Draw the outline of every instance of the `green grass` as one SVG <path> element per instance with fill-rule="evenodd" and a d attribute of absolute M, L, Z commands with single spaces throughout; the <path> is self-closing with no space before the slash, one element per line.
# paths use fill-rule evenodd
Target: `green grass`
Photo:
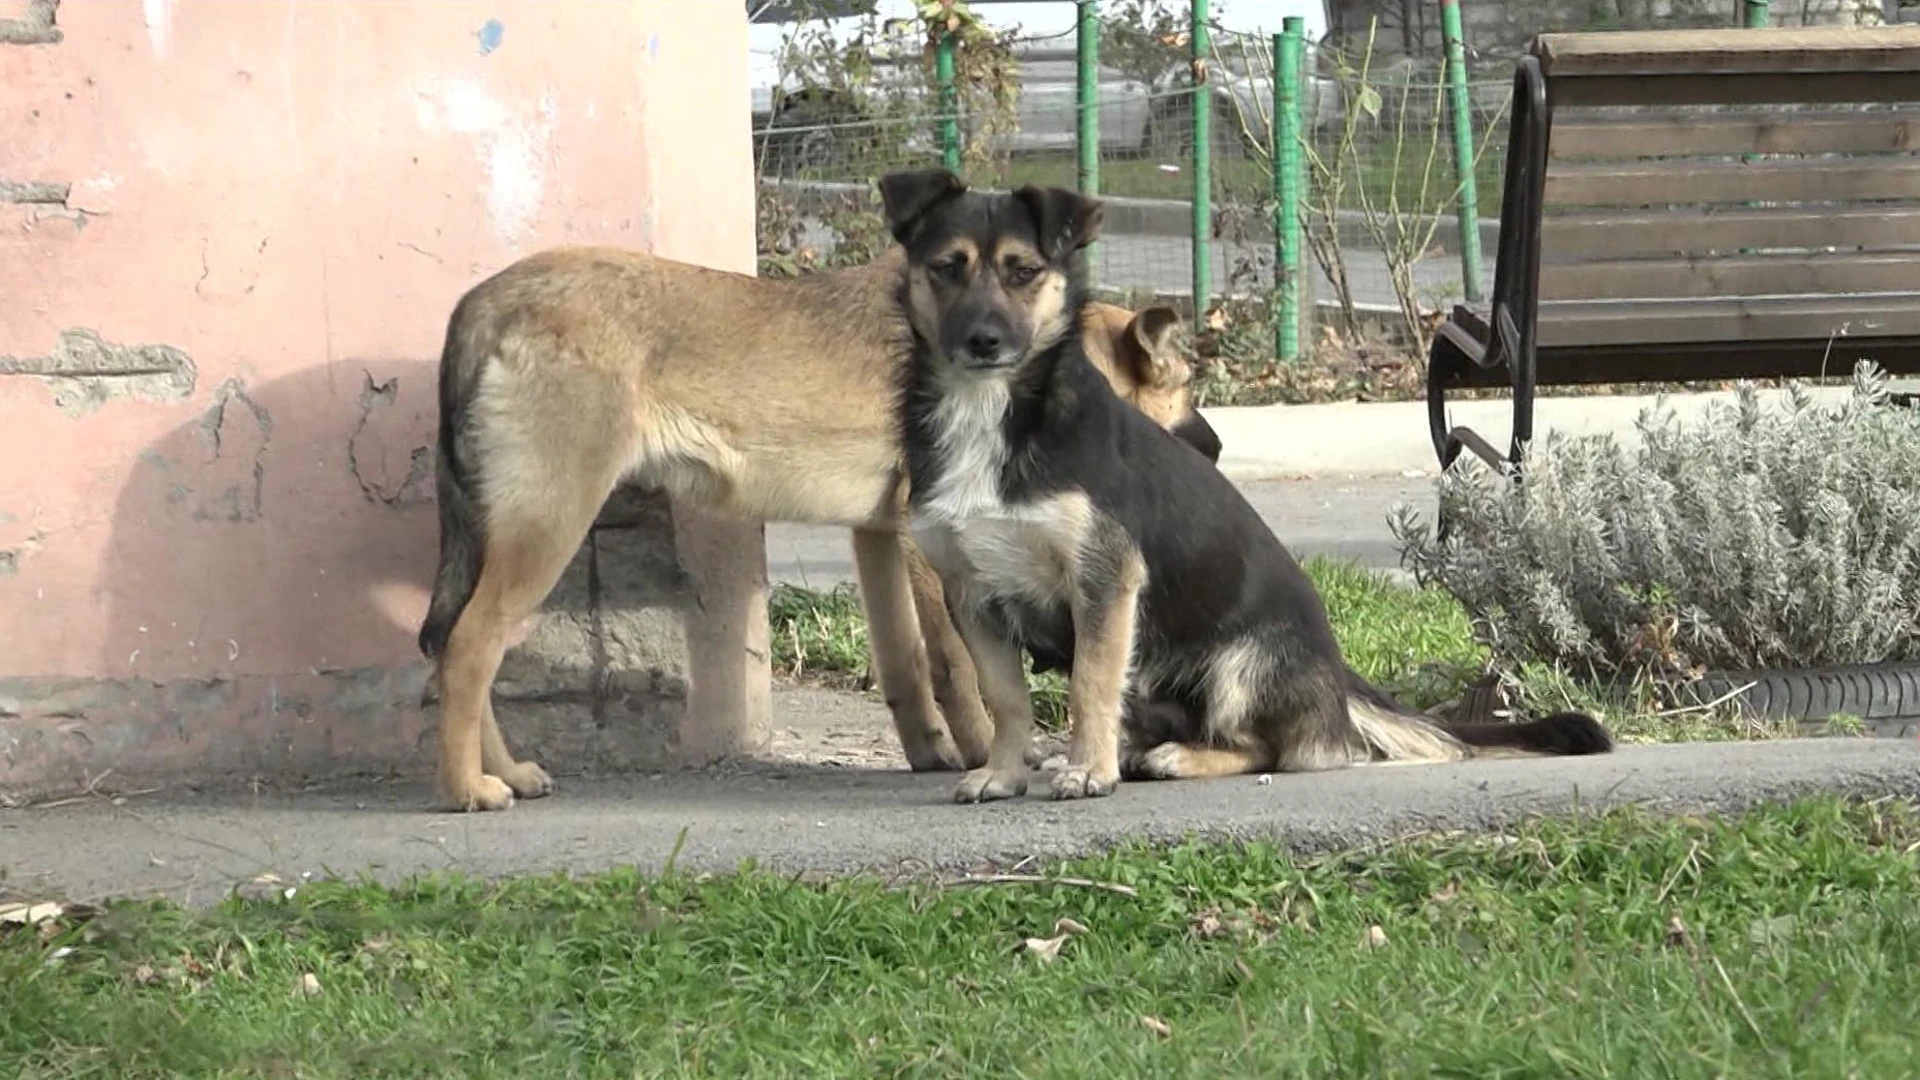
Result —
<path fill-rule="evenodd" d="M 1485 670 L 1488 651 L 1474 639 L 1468 615 L 1453 598 L 1437 588 L 1410 588 L 1396 585 L 1374 571 L 1352 562 L 1311 555 L 1302 564 L 1320 593 L 1344 655 L 1354 670 L 1416 708 L 1431 708 L 1456 697 Z"/>
<path fill-rule="evenodd" d="M 1430 709 L 1455 701 L 1488 670 L 1489 652 L 1475 637 L 1470 619 L 1458 602 L 1438 587 L 1406 588 L 1359 564 L 1315 555 L 1301 561 L 1322 597 L 1344 655 L 1358 673 L 1415 708 Z M 1507 676 L 1510 703 L 1524 716 L 1575 708 L 1599 717 L 1620 742 L 1670 742 L 1773 738 L 1803 733 L 1793 722 L 1759 720 L 1742 716 L 1735 707 L 1668 709 L 1663 704 L 1659 688 L 1647 682 L 1598 688 L 1553 665 L 1533 664 Z M 769 605 L 775 672 L 837 688 L 866 690 L 872 687 L 866 622 L 854 586 L 845 583 L 824 591 L 783 584 L 773 587 Z M 1066 682 L 1059 672 L 1027 677 L 1039 725 L 1054 732 L 1066 728 Z M 1857 718 L 1837 717 L 1821 726 L 1826 735 L 1860 736 L 1865 726 Z"/>
<path fill-rule="evenodd" d="M 1314 556 L 1302 563 L 1324 598 L 1344 653 L 1358 672 L 1419 708 L 1430 708 L 1456 696 L 1483 669 L 1486 651 L 1473 640 L 1468 620 L 1455 601 L 1436 589 L 1403 589 L 1360 565 Z M 872 685 L 867 629 L 857 593 L 850 582 L 822 591 L 782 583 L 772 588 L 769 603 L 774 671 L 789 677 L 814 680 L 831 686 L 864 689 Z M 1066 683 L 1058 672 L 1028 677 L 1039 723 L 1053 731 L 1065 727 Z"/>
<path fill-rule="evenodd" d="M 1083 1077 L 1903 1077 L 1920 1057 L 1920 816 L 1908 802 L 1861 804 L 1822 798 L 1725 820 L 1657 820 L 1631 811 L 1527 824 L 1492 839 L 1428 838 L 1307 860 L 1264 846 L 1134 847 L 1052 868 L 1065 875 L 1131 887 L 1133 896 L 1076 885 L 890 886 L 870 878 L 809 885 L 765 873 L 649 879 L 625 870 L 588 878 L 422 879 L 396 888 L 316 882 L 286 899 L 232 900 L 205 912 L 131 904 L 0 940 L 0 1075 L 28 1080 L 171 1077 Z M 1049 938 L 1063 917 L 1079 924 L 1050 963 L 1020 951 L 1023 938 Z"/>

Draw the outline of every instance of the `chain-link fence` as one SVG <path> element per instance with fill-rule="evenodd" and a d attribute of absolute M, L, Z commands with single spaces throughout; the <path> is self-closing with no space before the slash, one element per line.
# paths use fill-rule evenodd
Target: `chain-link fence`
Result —
<path fill-rule="evenodd" d="M 1277 283 L 1274 39 L 1234 35 L 1215 40 L 1206 85 L 1193 89 L 1185 62 L 1155 82 L 1102 65 L 1098 73 L 1097 191 L 1107 204 L 1103 235 L 1089 262 L 1098 287 L 1131 298 L 1193 299 L 1196 239 L 1208 249 L 1208 294 L 1192 309 L 1202 314 L 1217 303 L 1267 299 Z M 1368 312 L 1392 330 L 1408 311 L 1443 310 L 1465 295 L 1450 106 L 1438 61 L 1403 61 L 1391 69 L 1376 69 L 1363 58 L 1309 55 L 1298 85 L 1304 187 L 1297 210 L 1308 238 L 1299 271 L 1303 309 L 1341 319 Z M 790 108 L 758 127 L 763 272 L 782 273 L 866 261 L 887 244 L 871 180 L 890 169 L 938 163 L 944 158 L 939 89 L 917 71 L 905 73 L 877 108 Z M 961 173 L 977 188 L 1008 188 L 1030 183 L 1074 187 L 1080 184 L 1078 63 L 1071 38 L 1022 51 L 1018 95 L 1006 116 L 959 115 Z M 1504 78 L 1468 84 L 1483 289 L 1490 288 L 1509 83 Z M 1196 98 L 1208 100 L 1208 211 L 1197 225 L 1194 201 Z"/>

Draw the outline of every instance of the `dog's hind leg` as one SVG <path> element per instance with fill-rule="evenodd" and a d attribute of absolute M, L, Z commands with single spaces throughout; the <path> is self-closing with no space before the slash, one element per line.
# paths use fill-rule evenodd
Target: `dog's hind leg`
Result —
<path fill-rule="evenodd" d="M 926 650 L 933 693 L 955 746 L 967 769 L 982 767 L 988 759 L 994 729 L 981 695 L 978 672 L 949 612 L 937 572 L 911 539 L 902 538 L 915 611 Z"/>
<path fill-rule="evenodd" d="M 473 595 L 454 626 L 439 664 L 441 690 L 440 781 L 443 796 L 453 809 L 499 810 L 510 807 L 517 788 L 526 796 L 546 792 L 546 775 L 537 765 L 513 762 L 491 710 L 490 690 L 514 627 L 542 603 L 583 541 L 599 505 L 597 501 L 570 514 L 490 520 L 481 573 Z"/>
<path fill-rule="evenodd" d="M 1309 772 L 1343 768 L 1367 759 L 1367 748 L 1351 721 L 1339 677 L 1309 659 L 1289 658 L 1283 645 L 1253 635 L 1220 648 L 1210 660 L 1207 683 L 1206 725 L 1212 745 L 1231 747 L 1259 746 L 1259 769 L 1284 772 Z"/>
<path fill-rule="evenodd" d="M 1186 779 L 1220 777 L 1274 771 L 1275 759 L 1272 751 L 1263 747 L 1245 748 L 1216 747 L 1165 742 L 1141 752 L 1129 753 L 1123 761 L 1122 772 L 1127 779 Z"/>
<path fill-rule="evenodd" d="M 634 428 L 610 391 L 574 369 L 568 379 L 551 380 L 528 374 L 540 358 L 540 346 L 519 342 L 507 346 L 512 365 L 496 357 L 483 367 L 465 396 L 443 402 L 443 420 L 457 420 L 456 459 L 445 463 L 442 492 L 458 496 L 457 538 L 476 555 L 441 568 L 478 567 L 469 592 L 456 582 L 436 583 L 437 617 L 431 612 L 422 640 L 444 633 L 444 649 L 436 649 L 440 690 L 439 777 L 443 797 L 456 809 L 505 809 L 515 798 L 546 794 L 551 782 L 538 764 L 514 761 L 491 708 L 490 690 L 515 627 L 540 606 L 580 547 L 598 511 L 629 464 Z"/>
<path fill-rule="evenodd" d="M 967 767 L 938 711 L 932 689 L 927 648 L 915 619 L 915 602 L 907 566 L 904 534 L 892 528 L 855 528 L 852 539 L 859 589 L 869 628 L 869 642 L 880 687 L 911 769 L 918 771 L 958 770 Z"/>

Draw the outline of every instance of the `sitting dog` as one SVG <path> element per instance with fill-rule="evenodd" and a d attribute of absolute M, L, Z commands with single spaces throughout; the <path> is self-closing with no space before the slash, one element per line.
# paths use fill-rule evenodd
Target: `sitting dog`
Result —
<path fill-rule="evenodd" d="M 1137 314 L 1116 305 L 1092 301 L 1081 319 L 1082 338 L 1089 360 L 1123 400 L 1216 463 L 1223 448 L 1218 437 L 1193 406 L 1190 384 L 1192 370 L 1171 339 L 1179 317 L 1170 307 L 1148 307 Z M 912 601 L 924 641 L 932 692 L 966 768 L 979 767 L 986 761 L 993 726 L 981 699 L 976 669 L 948 614 L 939 576 L 916 546 L 908 539 L 902 552 L 911 582 Z M 1036 655 L 1035 674 L 1066 666 Z M 907 515 L 907 485 L 901 485 L 897 514 L 903 523 Z M 882 624 L 870 618 L 870 635 L 876 644 Z M 886 254 L 890 262 L 903 267 L 896 247 Z M 1029 756 L 1037 763 L 1045 752 L 1037 743 Z M 902 745 L 912 745 L 906 730 L 902 728 Z M 896 709 L 896 724 L 904 714 Z"/>
<path fill-rule="evenodd" d="M 900 290 L 913 341 L 900 407 L 914 537 L 938 573 L 995 724 L 989 761 L 963 778 L 955 797 L 966 803 L 1025 793 L 1033 713 L 1021 670 L 1021 651 L 1069 668 L 1070 732 L 1066 766 L 1051 779 L 1054 799 L 1110 794 L 1122 776 L 1121 731 L 1127 730 L 1126 775 L 1143 778 L 1205 777 L 1248 772 L 1322 770 L 1373 761 L 1443 761 L 1492 752 L 1579 754 L 1611 750 L 1611 738 L 1593 717 L 1568 712 L 1525 723 L 1453 725 L 1409 711 L 1359 677 L 1344 661 L 1314 585 L 1252 507 L 1207 459 L 1119 400 L 1088 361 L 1075 328 L 1085 304 L 1084 247 L 1098 236 L 1102 206 L 1071 191 L 1028 187 L 1001 194 L 971 192 L 945 169 L 893 172 L 880 181 L 889 228 L 908 256 Z"/>
<path fill-rule="evenodd" d="M 905 492 L 894 397 L 909 340 L 895 297 L 905 260 L 897 247 L 868 265 L 774 281 L 616 249 L 572 246 L 528 256 L 468 290 L 450 316 L 442 357 L 436 466 L 441 555 L 418 645 L 435 662 L 440 693 L 439 776 L 443 797 L 453 808 L 494 810 L 551 790 L 541 766 L 513 758 L 494 715 L 489 693 L 513 628 L 542 604 L 616 484 L 644 484 L 706 509 L 742 518 L 849 526 L 878 679 L 910 765 L 917 770 L 970 768 L 986 761 L 990 728 L 967 657 L 953 632 L 936 581 L 902 533 Z M 1192 407 L 1185 363 L 1170 352 L 1171 311 L 1088 308 L 1088 354 L 1105 360 L 1112 387 L 1214 457 L 1220 441 Z"/>

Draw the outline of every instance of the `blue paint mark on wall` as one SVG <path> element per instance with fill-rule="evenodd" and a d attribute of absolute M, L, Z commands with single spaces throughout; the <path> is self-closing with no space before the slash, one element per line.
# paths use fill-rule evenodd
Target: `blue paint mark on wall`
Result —
<path fill-rule="evenodd" d="M 504 33 L 504 25 L 497 19 L 489 19 L 478 31 L 479 49 L 480 55 L 488 55 L 500 46 Z"/>
<path fill-rule="evenodd" d="M 657 61 L 659 50 L 659 39 L 657 34 L 649 36 L 648 50 L 650 59 Z"/>

